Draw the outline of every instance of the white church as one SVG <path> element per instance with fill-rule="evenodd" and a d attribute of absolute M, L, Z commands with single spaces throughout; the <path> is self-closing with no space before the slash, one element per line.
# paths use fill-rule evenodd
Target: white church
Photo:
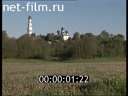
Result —
<path fill-rule="evenodd" d="M 69 35 L 67 30 L 66 32 L 63 26 L 61 29 L 61 33 L 58 29 L 57 34 L 58 36 L 62 36 L 63 40 L 66 41 L 69 39 Z"/>
<path fill-rule="evenodd" d="M 61 29 L 61 32 L 57 32 L 57 33 L 58 36 L 62 36 L 64 41 L 67 41 L 69 38 L 68 31 L 65 31 L 63 26 Z M 30 15 L 28 18 L 28 22 L 27 33 L 30 37 L 31 36 L 33 32 L 32 33 L 33 28 L 32 27 L 32 17 Z"/>

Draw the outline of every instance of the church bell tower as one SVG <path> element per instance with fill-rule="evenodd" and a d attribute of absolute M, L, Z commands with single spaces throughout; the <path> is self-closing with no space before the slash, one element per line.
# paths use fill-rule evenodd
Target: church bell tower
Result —
<path fill-rule="evenodd" d="M 28 24 L 27 33 L 30 37 L 32 33 L 32 17 L 30 15 L 28 18 Z"/>

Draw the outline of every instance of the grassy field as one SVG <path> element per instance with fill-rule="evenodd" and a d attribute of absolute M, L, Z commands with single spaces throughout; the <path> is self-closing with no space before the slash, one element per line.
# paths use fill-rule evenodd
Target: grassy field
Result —
<path fill-rule="evenodd" d="M 64 62 L 58 62 L 38 60 L 18 59 L 3 59 L 2 62 L 2 96 L 8 96 L 6 95 L 13 96 L 51 96 L 55 95 L 57 96 L 59 95 L 72 96 L 76 95 L 81 96 L 95 96 L 93 95 L 102 96 L 117 96 L 115 95 L 122 96 L 126 96 L 126 60 L 123 58 L 116 58 L 112 59 L 108 58 L 107 59 L 103 59 L 83 60 L 72 60 Z M 91 80 L 87 83 L 39 83 L 38 80 L 39 75 L 89 75 L 89 80 Z"/>

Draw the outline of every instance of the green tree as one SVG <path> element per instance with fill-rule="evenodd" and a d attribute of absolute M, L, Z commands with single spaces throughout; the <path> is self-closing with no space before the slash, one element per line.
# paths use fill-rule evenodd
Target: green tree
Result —
<path fill-rule="evenodd" d="M 36 37 L 36 34 L 34 33 L 31 34 L 32 37 Z"/>
<path fill-rule="evenodd" d="M 20 39 L 19 37 L 17 41 L 18 49 L 18 58 L 34 59 L 47 59 L 49 56 L 49 52 L 50 52 L 47 42 L 42 39 L 38 39 L 36 40 L 31 37 L 28 37 L 28 35 L 24 35 L 20 37 Z"/>
<path fill-rule="evenodd" d="M 82 39 L 80 39 L 76 41 L 73 42 L 72 53 L 72 58 L 78 58 L 76 59 L 83 58 L 92 58 L 96 57 L 99 49 L 99 43 L 97 37 L 96 39 L 96 35 L 95 37 L 92 33 L 85 33 L 87 34 L 83 35 Z"/>
<path fill-rule="evenodd" d="M 50 53 L 51 53 L 50 46 L 44 39 L 39 39 L 35 41 L 36 45 L 36 54 L 34 56 L 35 59 L 49 59 Z"/>
<path fill-rule="evenodd" d="M 53 33 L 48 33 L 45 38 L 46 41 L 52 41 L 57 40 L 57 35 L 56 35 Z"/>
<path fill-rule="evenodd" d="M 80 38 L 80 36 L 78 32 L 75 32 L 73 36 L 73 40 L 79 40 Z"/>
<path fill-rule="evenodd" d="M 118 34 L 112 38 L 114 42 L 114 49 L 116 52 L 116 56 L 119 57 L 123 57 L 124 55 L 124 50 L 125 52 L 124 46 L 124 44 L 123 46 L 125 39 L 124 41 L 124 36 L 120 34 Z"/>
<path fill-rule="evenodd" d="M 80 52 L 84 55 L 81 57 L 88 58 L 93 58 L 97 56 L 97 53 L 99 49 L 98 40 L 95 38 L 90 37 L 90 38 L 83 40 L 82 41 L 83 46 L 82 44 L 83 47 L 81 47 L 83 51 Z"/>
<path fill-rule="evenodd" d="M 80 39 L 84 39 L 85 35 L 86 34 L 81 34 L 80 37 Z"/>
<path fill-rule="evenodd" d="M 2 58 L 16 58 L 17 54 L 17 50 L 16 39 L 14 38 L 7 37 L 9 36 L 7 35 L 6 31 L 2 31 Z"/>
<path fill-rule="evenodd" d="M 83 40 L 75 40 L 77 41 L 72 41 L 71 51 L 72 55 L 71 58 L 74 59 L 79 59 L 84 57 L 80 56 L 84 53 L 80 53 L 83 51 L 83 42 L 80 42 Z"/>
<path fill-rule="evenodd" d="M 105 41 L 105 43 L 109 41 L 109 37 L 110 37 L 108 32 L 105 30 L 103 30 L 98 37 L 99 40 L 104 43 Z"/>
<path fill-rule="evenodd" d="M 111 36 L 110 35 L 109 41 L 105 42 L 101 42 L 104 46 L 104 56 L 111 57 L 124 57 L 124 51 L 125 51 L 124 47 L 123 43 L 124 45 L 124 36 L 120 34 L 116 34 L 118 35 L 113 36 L 115 35 Z"/>

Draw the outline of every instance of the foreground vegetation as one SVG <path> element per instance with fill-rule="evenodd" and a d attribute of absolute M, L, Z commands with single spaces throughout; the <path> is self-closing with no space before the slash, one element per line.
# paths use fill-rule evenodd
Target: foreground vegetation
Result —
<path fill-rule="evenodd" d="M 3 59 L 2 62 L 2 95 L 5 96 L 9 95 L 10 96 L 22 96 L 20 95 L 27 96 L 50 96 L 54 95 L 58 96 L 59 95 L 72 96 L 76 95 L 81 96 L 92 96 L 96 95 L 105 96 L 117 96 L 115 95 L 122 96 L 126 96 L 126 62 L 124 58 L 110 59 L 105 58 L 103 59 L 96 59 L 80 60 L 74 60 L 76 61 L 70 60 L 65 62 L 47 61 L 40 60 L 26 59 Z M 39 75 L 89 75 L 89 83 L 39 83 L 38 80 Z"/>

